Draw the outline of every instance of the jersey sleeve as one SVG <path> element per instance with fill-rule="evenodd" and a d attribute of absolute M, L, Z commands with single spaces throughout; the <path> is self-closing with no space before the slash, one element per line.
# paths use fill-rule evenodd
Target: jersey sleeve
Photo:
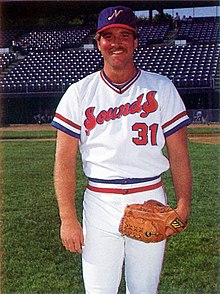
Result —
<path fill-rule="evenodd" d="M 165 138 L 171 135 L 183 127 L 188 125 L 192 122 L 187 114 L 185 106 L 177 90 L 174 85 L 170 80 L 166 79 L 167 83 L 163 87 L 162 97 L 164 97 L 164 99 L 162 99 L 161 112 L 162 110 L 162 127 L 164 134 Z"/>
<path fill-rule="evenodd" d="M 55 115 L 52 121 L 51 125 L 60 130 L 74 137 L 79 139 L 80 138 L 81 128 L 81 122 L 79 96 L 76 89 L 75 85 L 71 85 L 67 90 L 61 99 L 56 110 Z"/>

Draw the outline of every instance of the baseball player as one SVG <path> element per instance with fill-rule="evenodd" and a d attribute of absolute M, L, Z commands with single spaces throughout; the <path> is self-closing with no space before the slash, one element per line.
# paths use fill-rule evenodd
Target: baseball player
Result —
<path fill-rule="evenodd" d="M 133 54 L 138 45 L 138 39 L 134 14 L 131 9 L 121 6 L 105 8 L 99 15 L 96 38 L 98 47 L 104 59 L 104 65 L 103 69 L 88 76 L 69 87 L 58 105 L 52 125 L 58 129 L 55 165 L 55 186 L 61 222 L 61 242 L 68 251 L 82 253 L 83 276 L 86 293 L 98 294 L 117 294 L 122 274 L 122 268 L 125 268 L 125 276 L 127 293 L 136 294 L 157 292 L 165 249 L 165 241 L 154 243 L 146 243 L 123 236 L 119 233 L 119 224 L 126 206 L 133 203 L 142 203 L 152 198 L 165 204 L 167 200 L 161 176 L 170 167 L 177 200 L 176 210 L 184 221 L 190 214 L 190 202 L 192 181 L 190 163 L 187 146 L 186 127 L 190 122 L 183 103 L 176 89 L 169 79 L 158 74 L 146 72 L 135 67 L 133 60 Z M 88 178 L 88 185 L 84 194 L 83 207 L 83 229 L 77 218 L 74 199 L 76 183 L 76 160 L 78 148 L 80 150 L 84 173 Z M 162 152 L 165 144 L 168 151 L 168 158 Z"/>

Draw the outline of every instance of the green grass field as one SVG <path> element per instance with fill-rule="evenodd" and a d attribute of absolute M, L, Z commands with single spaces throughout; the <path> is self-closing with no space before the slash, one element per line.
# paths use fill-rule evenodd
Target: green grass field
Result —
<path fill-rule="evenodd" d="M 30 140 L 24 141 L 19 140 L 13 141 L 6 140 L 2 143 L 3 155 L 3 183 L 2 214 L 3 223 L 2 230 L 3 247 L 2 252 L 2 288 L 1 293 L 6 294 L 20 293 L 25 294 L 59 294 L 84 294 L 81 266 L 81 256 L 66 252 L 59 242 L 59 218 L 53 184 L 53 169 L 55 146 L 55 141 L 34 141 Z M 219 165 L 220 145 L 210 145 L 195 143 L 189 143 L 194 179 L 194 184 L 191 215 L 188 229 L 182 233 L 170 239 L 167 246 L 159 293 L 174 294 L 202 294 L 219 293 L 218 285 L 219 273 L 219 210 L 220 206 L 219 198 L 220 194 L 219 181 Z M 78 165 L 78 182 L 76 198 L 78 215 L 82 218 L 82 197 L 86 182 L 79 160 Z M 170 174 L 164 174 L 164 180 L 170 203 L 175 205 Z M 31 138 L 37 134 L 27 133 L 20 135 L 11 132 L 2 134 L 6 138 Z M 38 138 L 48 137 L 48 133 L 37 133 Z M 125 293 L 124 281 L 122 282 L 119 293 Z M 50 132 L 50 137 L 55 138 L 54 132 Z"/>

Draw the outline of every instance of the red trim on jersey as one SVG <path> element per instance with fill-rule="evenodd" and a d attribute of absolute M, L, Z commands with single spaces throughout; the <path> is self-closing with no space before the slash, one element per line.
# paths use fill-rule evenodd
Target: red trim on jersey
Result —
<path fill-rule="evenodd" d="M 172 119 L 163 125 L 162 128 L 163 129 L 167 127 L 179 119 L 187 115 L 187 112 L 185 111 L 181 113 L 180 113 Z"/>
<path fill-rule="evenodd" d="M 139 68 L 133 78 L 126 83 L 122 88 L 117 87 L 115 84 L 108 80 L 108 79 L 105 74 L 103 70 L 100 71 L 100 75 L 103 81 L 113 90 L 119 94 L 123 94 L 139 77 L 141 73 L 141 71 Z"/>
<path fill-rule="evenodd" d="M 71 126 L 75 128 L 76 129 L 81 130 L 81 126 L 78 125 L 74 123 L 68 119 L 57 113 L 56 112 L 55 117 L 61 120 Z"/>
<path fill-rule="evenodd" d="M 96 192 L 105 193 L 122 194 L 129 194 L 134 193 L 147 191 L 156 189 L 162 186 L 162 181 L 161 179 L 158 183 L 146 186 L 133 188 L 124 189 L 116 188 L 102 188 L 96 187 L 89 185 L 86 187 L 90 190 Z"/>

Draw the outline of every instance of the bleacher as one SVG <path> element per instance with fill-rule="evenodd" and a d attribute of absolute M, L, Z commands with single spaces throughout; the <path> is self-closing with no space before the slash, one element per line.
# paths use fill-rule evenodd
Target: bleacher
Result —
<path fill-rule="evenodd" d="M 211 84 L 215 78 L 217 73 L 220 49 L 220 44 L 193 45 L 189 44 L 184 46 L 161 46 L 157 47 L 143 48 L 136 53 L 135 58 L 137 66 L 147 71 L 152 71 L 167 76 L 173 81 L 177 88 L 203 87 L 211 87 Z"/>
<path fill-rule="evenodd" d="M 97 49 L 93 50 L 75 50 L 47 52 L 32 52 L 26 56 L 23 60 L 13 67 L 9 73 L 4 76 L 0 82 L 0 92 L 20 93 L 25 92 L 62 92 L 66 90 L 69 85 L 81 79 L 87 75 L 100 69 L 102 65 L 102 58 L 100 53 Z M 178 88 L 191 87 L 211 87 L 215 79 L 217 73 L 220 50 L 220 44 L 202 44 L 196 45 L 195 44 L 183 46 L 165 46 L 139 47 L 135 53 L 135 62 L 138 67 L 144 70 L 158 73 L 166 76 L 170 78 Z"/>
<path fill-rule="evenodd" d="M 60 30 L 46 30 L 42 31 L 38 30 L 27 32 L 19 37 L 16 47 L 17 52 L 12 52 L 0 56 L 0 93 L 8 97 L 20 97 L 30 95 L 39 97 L 43 94 L 48 95 L 58 94 L 60 98 L 65 90 L 73 83 L 81 79 L 87 75 L 102 68 L 103 62 L 100 52 L 96 48 L 84 50 L 83 45 L 91 38 L 92 28 L 71 28 Z M 216 18 L 191 19 L 186 22 L 182 22 L 179 30 L 175 32 L 173 42 L 166 43 L 170 29 L 169 23 L 139 25 L 138 29 L 139 37 L 139 45 L 134 55 L 135 64 L 141 69 L 158 73 L 166 76 L 171 79 L 178 89 L 187 90 L 192 89 L 198 93 L 202 93 L 205 91 L 219 91 L 219 73 L 218 69 L 219 63 L 220 46 L 219 37 L 219 24 Z M 175 45 L 175 40 L 186 40 L 184 45 Z"/>
<path fill-rule="evenodd" d="M 76 28 L 72 29 L 50 30 L 38 31 L 40 30 L 35 30 L 28 33 L 17 41 L 21 44 L 21 48 L 24 53 L 27 54 L 31 52 L 45 52 L 57 50 L 63 50 L 67 48 L 76 48 L 83 44 L 90 33 L 92 29 L 86 28 Z"/>
<path fill-rule="evenodd" d="M 219 18 L 215 18 L 209 17 L 211 18 L 201 18 L 189 19 L 185 22 L 182 22 L 176 38 L 178 40 L 184 39 L 185 40 L 192 43 L 201 44 L 219 43 L 220 42 L 220 38 L 219 29 L 220 25 Z"/>
<path fill-rule="evenodd" d="M 16 61 L 16 54 L 12 52 L 8 52 L 10 53 L 6 53 L 0 54 L 0 75 L 4 70 L 8 69 L 11 64 Z"/>
<path fill-rule="evenodd" d="M 9 92 L 14 93 L 49 92 L 64 92 L 72 83 L 97 70 L 100 69 L 102 61 L 100 53 L 96 50 L 75 50 L 47 52 L 31 52 L 6 75 L 5 75 L 0 82 L 0 91 L 5 93 Z"/>
<path fill-rule="evenodd" d="M 169 31 L 169 24 L 167 23 L 163 23 L 165 24 L 152 24 L 154 25 L 147 24 L 143 26 L 143 25 L 138 26 L 139 42 L 139 47 L 141 47 L 154 44 L 159 44 L 163 43 L 164 40 Z"/>

